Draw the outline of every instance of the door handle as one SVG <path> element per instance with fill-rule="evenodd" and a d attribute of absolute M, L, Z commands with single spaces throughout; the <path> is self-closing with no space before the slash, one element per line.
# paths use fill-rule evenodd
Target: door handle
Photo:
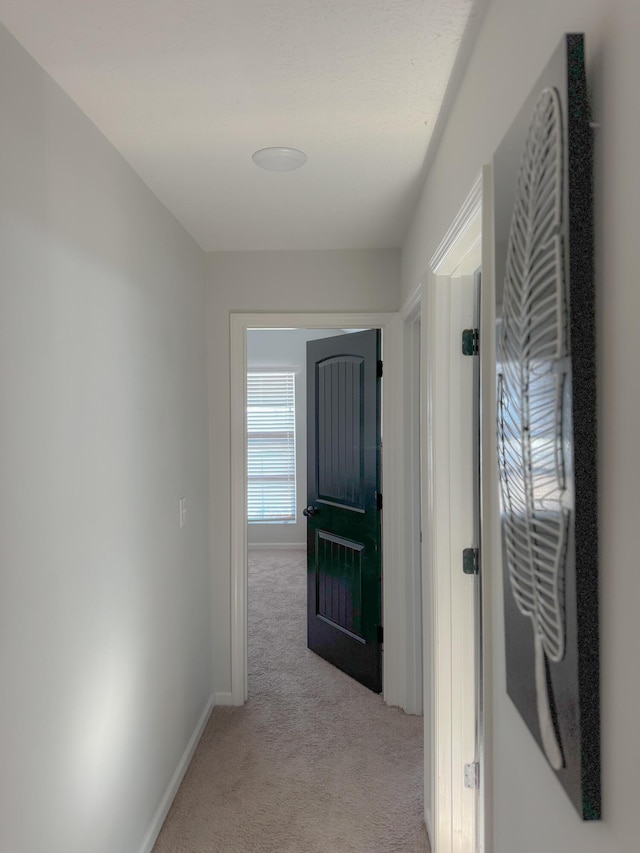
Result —
<path fill-rule="evenodd" d="M 303 515 L 308 518 L 312 518 L 315 514 L 319 512 L 320 511 L 311 505 L 310 505 L 304 509 L 303 510 Z"/>

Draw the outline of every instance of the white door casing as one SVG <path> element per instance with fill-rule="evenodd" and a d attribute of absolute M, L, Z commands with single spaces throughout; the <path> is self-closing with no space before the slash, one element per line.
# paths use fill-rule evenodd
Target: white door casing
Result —
<path fill-rule="evenodd" d="M 403 322 L 403 382 L 404 400 L 403 409 L 404 461 L 403 490 L 405 501 L 403 508 L 405 520 L 404 536 L 406 572 L 401 574 L 405 578 L 406 624 L 405 628 L 406 690 L 403 707 L 407 713 L 423 714 L 424 687 L 423 679 L 422 552 L 421 540 L 422 510 L 421 435 L 424 418 L 421 376 L 421 292 L 419 289 L 403 306 L 400 311 Z"/>
<path fill-rule="evenodd" d="M 399 341 L 400 319 L 397 313 L 353 313 L 332 314 L 300 313 L 230 313 L 231 446 L 231 690 L 227 701 L 234 706 L 246 702 L 248 692 L 247 671 L 247 561 L 246 482 L 246 331 L 250 328 L 381 328 L 383 333 L 383 359 L 389 375 L 397 375 L 401 349 Z M 401 540 L 401 519 L 399 515 L 402 467 L 389 463 L 383 458 L 384 495 L 383 524 L 383 600 L 385 632 L 389 631 L 389 640 L 385 635 L 383 682 L 383 697 L 386 693 L 386 673 L 392 673 L 405 665 L 399 645 L 392 640 L 400 631 L 396 624 L 404 625 L 405 616 L 394 590 L 393 578 L 384 566 L 405 566 L 395 555 Z M 401 388 L 397 382 L 383 382 L 382 423 L 386 454 L 399 445 L 398 432 L 402 423 L 398 413 L 402 408 Z"/>
<path fill-rule="evenodd" d="M 476 181 L 468 197 L 432 259 L 425 283 L 422 313 L 425 416 L 423 435 L 423 608 L 425 631 L 425 703 L 431 693 L 430 725 L 425 727 L 425 753 L 433 756 L 425 778 L 425 815 L 435 853 L 473 853 L 482 848 L 483 794 L 464 787 L 464 765 L 476 761 L 482 752 L 482 730 L 476 744 L 476 728 L 482 717 L 475 700 L 477 648 L 474 627 L 474 578 L 462 572 L 462 549 L 476 546 L 473 489 L 477 472 L 474 465 L 473 370 L 472 358 L 461 355 L 461 331 L 473 325 L 475 304 L 472 274 L 482 263 L 483 175 Z"/>
<path fill-rule="evenodd" d="M 419 288 L 404 304 L 394 321 L 393 350 L 383 341 L 386 385 L 383 382 L 383 400 L 390 393 L 388 417 L 392 419 L 391 430 L 383 433 L 383 492 L 390 498 L 385 500 L 385 507 L 393 511 L 388 530 L 389 555 L 393 555 L 395 571 L 385 576 L 383 570 L 385 618 L 385 676 L 384 697 L 387 704 L 399 706 L 408 714 L 423 714 L 423 656 L 421 583 L 420 508 L 421 477 L 419 435 L 423 415 L 421 411 L 422 396 L 420 386 L 420 306 L 421 292 Z M 391 509 L 389 502 L 394 494 L 395 503 Z M 385 483 L 390 484 L 393 491 L 388 491 Z"/>

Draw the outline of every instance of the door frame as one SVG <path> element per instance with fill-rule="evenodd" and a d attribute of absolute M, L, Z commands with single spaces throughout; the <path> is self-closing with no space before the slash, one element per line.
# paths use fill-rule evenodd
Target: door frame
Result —
<path fill-rule="evenodd" d="M 419 289 L 407 301 L 400 310 L 403 321 L 404 371 L 404 403 L 403 408 L 404 426 L 402 432 L 406 442 L 404 450 L 404 476 L 403 487 L 405 502 L 403 509 L 405 520 L 404 542 L 407 571 L 402 575 L 406 580 L 404 593 L 406 597 L 407 619 L 405 632 L 407 671 L 405 690 L 405 700 L 402 706 L 407 713 L 423 714 L 423 668 L 422 551 L 422 505 L 423 481 L 421 459 L 422 436 L 425 422 L 424 397 L 422 390 L 422 376 L 423 372 L 421 334 L 422 323 L 421 294 Z"/>
<path fill-rule="evenodd" d="M 476 853 L 485 849 L 488 771 L 485 720 L 489 671 L 485 665 L 490 655 L 486 634 L 482 637 L 482 650 L 476 650 L 476 667 L 480 681 L 480 708 L 461 700 L 475 679 L 475 670 L 470 673 L 465 652 L 469 643 L 476 647 L 473 625 L 469 623 L 468 600 L 457 581 L 462 572 L 462 554 L 457 552 L 460 536 L 451 504 L 455 490 L 468 486 L 469 472 L 460 471 L 455 447 L 451 447 L 451 411 L 463 405 L 459 373 L 449 356 L 461 339 L 451 340 L 450 317 L 457 304 L 452 285 L 458 277 L 471 275 L 481 266 L 484 280 L 488 282 L 492 257 L 492 220 L 489 166 L 484 168 L 430 261 L 423 285 L 422 314 L 422 363 L 425 367 L 422 385 L 425 406 L 422 442 L 423 488 L 423 573 L 425 737 L 425 817 L 434 853 Z M 465 792 L 463 765 L 476 760 L 480 762 L 480 789 L 476 804 Z M 487 626 L 488 585 L 484 571 L 480 620 Z M 477 739 L 477 755 L 469 754 L 468 747 L 471 732 Z M 483 414 L 483 389 L 481 384 L 480 407 Z M 481 459 L 485 448 L 479 438 Z"/>
<path fill-rule="evenodd" d="M 384 443 L 384 459 L 394 472 L 401 471 L 394 508 L 398 522 L 389 533 L 396 566 L 402 567 L 386 590 L 385 606 L 393 613 L 403 614 L 402 619 L 392 619 L 385 627 L 385 658 L 388 654 L 395 663 L 387 673 L 384 698 L 387 704 L 400 707 L 408 714 L 423 715 L 423 637 L 421 529 L 422 523 L 420 509 L 422 501 L 421 436 L 425 420 L 421 362 L 421 310 L 422 288 L 418 287 L 403 304 L 399 312 L 398 333 L 395 338 L 397 349 L 390 360 L 385 359 L 385 376 L 390 379 L 395 394 L 392 413 L 395 441 Z"/>
<path fill-rule="evenodd" d="M 247 557 L 248 553 L 246 511 L 246 334 L 248 329 L 319 328 L 378 328 L 382 330 L 384 375 L 402 376 L 401 347 L 401 322 L 399 314 L 370 312 L 310 313 L 230 312 L 230 319 L 231 499 L 231 688 L 230 705 L 243 705 L 248 695 L 247 636 Z M 384 566 L 405 566 L 397 559 L 402 527 L 399 496 L 402 492 L 402 469 L 388 459 L 397 446 L 402 447 L 398 433 L 403 427 L 399 411 L 402 407 L 402 393 L 398 382 L 383 382 L 382 428 L 385 450 L 382 463 L 384 506 L 382 522 L 383 622 L 389 634 L 384 643 L 383 696 L 386 700 L 386 675 L 406 667 L 401 650 L 391 639 L 399 633 L 405 617 L 404 607 L 393 593 L 392 577 Z"/>

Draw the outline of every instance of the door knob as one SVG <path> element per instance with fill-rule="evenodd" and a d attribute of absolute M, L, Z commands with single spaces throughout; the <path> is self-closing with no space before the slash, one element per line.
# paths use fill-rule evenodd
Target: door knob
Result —
<path fill-rule="evenodd" d="M 303 515 L 308 518 L 313 517 L 318 511 L 316 508 L 311 505 L 310 505 L 303 510 Z"/>

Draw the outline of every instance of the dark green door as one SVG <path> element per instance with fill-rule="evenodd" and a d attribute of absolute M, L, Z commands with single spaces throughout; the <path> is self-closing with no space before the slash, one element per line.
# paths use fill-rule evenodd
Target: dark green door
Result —
<path fill-rule="evenodd" d="M 307 429 L 308 499 L 304 512 L 307 518 L 308 576 L 308 647 L 375 692 L 382 690 L 381 628 L 380 380 L 378 368 L 380 356 L 380 333 L 378 329 L 307 342 L 307 383 L 308 417 Z"/>

